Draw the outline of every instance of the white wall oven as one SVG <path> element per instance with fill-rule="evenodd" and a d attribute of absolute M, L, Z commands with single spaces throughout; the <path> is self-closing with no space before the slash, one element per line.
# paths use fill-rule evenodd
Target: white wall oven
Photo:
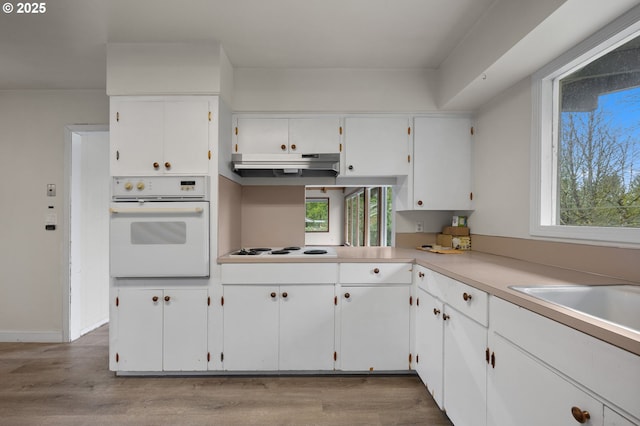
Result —
<path fill-rule="evenodd" d="M 209 277 L 209 216 L 208 181 L 206 176 L 165 176 L 137 177 L 114 177 L 112 183 L 112 202 L 110 208 L 110 273 L 112 277 L 119 278 L 190 277 Z"/>

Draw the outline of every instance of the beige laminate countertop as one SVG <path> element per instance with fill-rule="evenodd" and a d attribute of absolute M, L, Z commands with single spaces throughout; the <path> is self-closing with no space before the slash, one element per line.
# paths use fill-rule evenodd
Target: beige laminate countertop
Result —
<path fill-rule="evenodd" d="M 337 258 L 293 258 L 256 256 L 251 258 L 222 256 L 218 259 L 218 263 L 308 263 L 399 262 L 415 263 L 501 298 L 638 355 L 640 355 L 640 334 L 550 303 L 538 299 L 509 288 L 514 285 L 583 285 L 640 284 L 600 275 L 537 264 L 495 255 L 471 251 L 460 254 L 438 254 L 412 249 L 384 247 L 369 248 L 357 247 L 336 247 Z"/>

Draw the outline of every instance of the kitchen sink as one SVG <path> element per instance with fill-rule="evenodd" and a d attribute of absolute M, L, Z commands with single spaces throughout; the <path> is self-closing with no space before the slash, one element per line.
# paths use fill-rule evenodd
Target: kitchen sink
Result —
<path fill-rule="evenodd" d="M 574 285 L 570 286 L 510 286 L 510 288 L 531 296 L 613 324 L 640 334 L 640 286 L 634 285 L 598 285 L 594 286 L 584 285 Z"/>

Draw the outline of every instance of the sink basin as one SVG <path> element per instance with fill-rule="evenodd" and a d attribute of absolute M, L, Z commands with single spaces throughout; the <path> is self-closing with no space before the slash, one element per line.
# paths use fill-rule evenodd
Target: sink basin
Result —
<path fill-rule="evenodd" d="M 632 285 L 602 285 L 596 286 L 580 285 L 572 286 L 511 286 L 510 288 L 537 298 L 613 324 L 640 334 L 640 286 Z"/>

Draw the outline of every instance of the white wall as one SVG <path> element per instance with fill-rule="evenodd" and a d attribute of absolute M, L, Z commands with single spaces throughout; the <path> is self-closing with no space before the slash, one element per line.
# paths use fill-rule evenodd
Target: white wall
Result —
<path fill-rule="evenodd" d="M 436 110 L 434 95 L 434 71 L 422 69 L 284 69 L 237 68 L 234 72 L 234 93 L 233 110 L 239 112 L 425 112 Z"/>
<path fill-rule="evenodd" d="M 524 238 L 529 238 L 530 191 L 529 187 L 531 124 L 531 80 L 527 78 L 508 89 L 479 110 L 475 118 L 475 134 L 473 144 L 473 188 L 475 212 L 469 217 L 469 225 L 474 234 L 480 234 Z"/>
<path fill-rule="evenodd" d="M 0 168 L 2 175 L 0 182 L 1 203 L 0 216 L 0 341 L 24 340 L 57 341 L 62 340 L 62 299 L 61 266 L 63 233 L 69 232 L 63 228 L 65 125 L 82 123 L 103 124 L 108 123 L 108 100 L 103 90 L 84 90 L 80 91 L 0 91 Z M 45 214 L 51 211 L 58 214 L 58 228 L 54 231 L 45 231 Z M 49 182 L 57 185 L 57 197 L 46 197 L 46 186 Z"/>

